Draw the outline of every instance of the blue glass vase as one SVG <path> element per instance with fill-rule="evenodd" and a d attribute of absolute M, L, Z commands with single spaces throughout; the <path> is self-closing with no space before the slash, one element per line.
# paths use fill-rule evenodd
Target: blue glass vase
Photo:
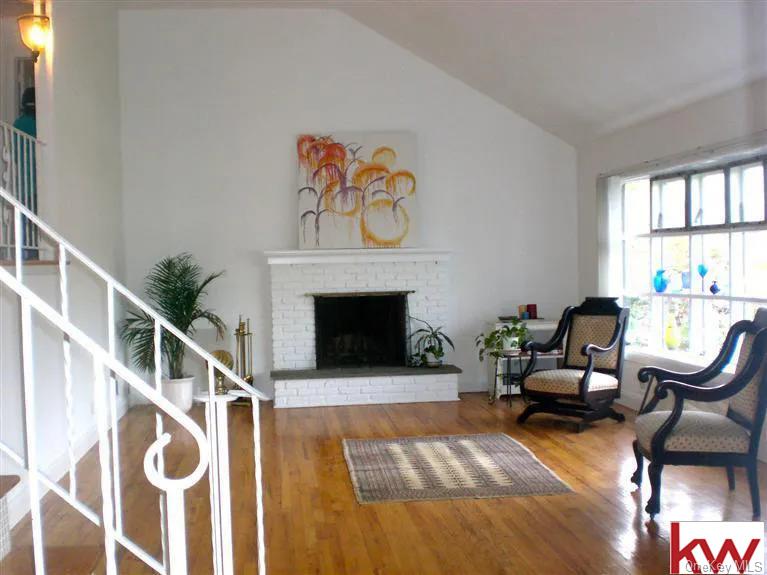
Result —
<path fill-rule="evenodd" d="M 667 288 L 669 283 L 669 279 L 665 274 L 665 269 L 658 269 L 653 279 L 653 287 L 657 293 L 663 293 Z"/>
<path fill-rule="evenodd" d="M 709 290 L 713 295 L 717 295 L 721 290 L 716 280 L 714 280 L 711 285 L 710 284 Z"/>

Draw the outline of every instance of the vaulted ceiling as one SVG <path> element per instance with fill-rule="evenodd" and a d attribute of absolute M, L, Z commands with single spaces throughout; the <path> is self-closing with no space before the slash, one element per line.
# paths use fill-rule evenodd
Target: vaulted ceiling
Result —
<path fill-rule="evenodd" d="M 702 99 L 730 90 L 767 76 L 767 0 L 126 0 L 120 0 L 124 7 L 198 7 L 336 8 L 571 144 L 576 145 Z"/>
<path fill-rule="evenodd" d="M 767 2 L 763 0 L 639 1 L 560 1 L 478 2 L 341 3 L 342 11 L 571 144 L 578 144 L 609 132 L 767 76 Z"/>

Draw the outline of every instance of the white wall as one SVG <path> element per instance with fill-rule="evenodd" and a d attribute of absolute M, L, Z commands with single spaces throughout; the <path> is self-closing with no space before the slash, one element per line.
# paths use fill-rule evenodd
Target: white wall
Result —
<path fill-rule="evenodd" d="M 263 250 L 297 248 L 295 137 L 299 134 L 355 130 L 408 130 L 416 132 L 419 146 L 417 171 L 423 246 L 453 250 L 449 330 L 459 349 L 450 359 L 464 369 L 462 389 L 480 389 L 487 374 L 476 359 L 473 337 L 500 313 L 516 310 L 517 304 L 538 302 L 540 313 L 553 318 L 577 298 L 575 149 L 346 16 L 333 11 L 245 9 L 125 10 L 120 12 L 120 58 L 125 248 L 129 286 L 138 290 L 147 271 L 159 258 L 185 250 L 194 253 L 207 270 L 226 269 L 227 275 L 210 289 L 209 302 L 233 328 L 238 313 L 250 317 L 255 328 L 255 365 L 258 385 L 265 387 L 271 365 L 269 278 Z M 217 346 L 208 332 L 199 334 L 208 348 Z"/>
<path fill-rule="evenodd" d="M 117 58 L 117 9 L 114 3 L 69 3 L 56 0 L 46 8 L 52 19 L 53 43 L 41 57 L 37 69 L 38 135 L 47 144 L 39 152 L 39 202 L 42 215 L 63 235 L 99 264 L 120 277 L 122 272 L 122 240 L 120 208 L 121 171 Z M 37 316 L 35 322 L 36 408 L 40 465 L 56 478 L 66 469 L 66 428 L 62 336 Z M 20 374 L 18 298 L 5 287 L 0 292 L 0 418 L 0 437 L 21 448 Z M 100 343 L 106 344 L 106 294 L 103 284 L 81 266 L 73 263 L 69 266 L 71 318 L 75 324 Z M 73 349 L 74 410 L 73 415 L 75 452 L 81 455 L 94 441 L 94 421 L 92 403 L 92 365 L 82 350 Z M 56 267 L 41 266 L 27 271 L 29 286 L 50 303 L 58 307 L 58 276 Z M 11 521 L 15 521 L 25 510 L 27 500 L 23 485 L 15 490 L 10 502 Z M 11 471 L 7 461 L 0 461 L 0 473 Z M 120 412 L 125 408 L 124 393 L 120 397 Z"/>

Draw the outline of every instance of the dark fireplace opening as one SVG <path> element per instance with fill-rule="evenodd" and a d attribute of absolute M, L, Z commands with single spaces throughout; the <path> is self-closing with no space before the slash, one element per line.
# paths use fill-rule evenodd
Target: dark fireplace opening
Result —
<path fill-rule="evenodd" d="M 406 293 L 384 294 L 315 295 L 316 360 L 318 369 L 340 367 L 390 366 L 405 366 L 407 345 L 406 336 Z"/>

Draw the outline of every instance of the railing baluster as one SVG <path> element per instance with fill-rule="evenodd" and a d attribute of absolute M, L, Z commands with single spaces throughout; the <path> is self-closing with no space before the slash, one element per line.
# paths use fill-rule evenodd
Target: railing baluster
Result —
<path fill-rule="evenodd" d="M 74 450 L 75 436 L 73 410 L 71 343 L 68 335 L 63 333 L 62 345 L 63 351 L 65 408 L 66 415 L 69 473 L 69 492 L 72 497 L 76 497 L 77 486 L 76 479 L 76 462 Z M 65 320 L 69 321 L 69 300 L 68 287 L 67 252 L 64 246 L 59 247 L 59 274 L 61 313 Z"/>
<path fill-rule="evenodd" d="M 37 148 L 36 141 L 30 137 L 27 141 L 30 152 L 30 209 L 36 214 L 38 209 L 37 186 Z M 30 225 L 34 226 L 33 233 L 31 237 L 31 242 L 35 248 L 39 248 L 39 235 L 37 231 L 37 227 L 30 221 Z"/>
<path fill-rule="evenodd" d="M 187 575 L 186 540 L 184 498 L 184 494 L 183 490 L 174 488 L 167 489 L 167 502 L 169 522 L 168 539 L 169 575 Z"/>
<path fill-rule="evenodd" d="M 260 436 L 260 403 L 255 397 L 251 397 L 253 417 L 254 459 L 255 484 L 256 492 L 256 505 L 257 535 L 259 575 L 266 575 L 266 548 L 265 543 L 264 510 L 262 476 L 261 445 Z"/>
<path fill-rule="evenodd" d="M 162 325 L 160 321 L 155 318 L 154 327 L 154 378 L 155 388 L 158 393 L 162 394 Z M 166 508 L 167 501 L 163 491 L 159 496 L 159 504 L 161 527 L 162 563 L 167 568 L 169 560 L 168 553 L 167 525 Z M 156 437 L 158 439 L 164 434 L 162 416 L 160 412 L 156 411 L 155 417 Z M 157 465 L 160 475 L 164 475 L 164 457 L 162 451 L 157 456 L 158 465 Z"/>
<path fill-rule="evenodd" d="M 222 562 L 222 575 L 233 575 L 233 553 L 232 536 L 229 467 L 228 418 L 228 401 L 225 396 L 221 398 L 216 398 L 213 402 L 213 411 L 215 415 L 217 432 L 216 433 L 217 443 L 213 446 L 217 453 L 218 464 L 215 469 L 219 486 L 219 496 Z"/>
<path fill-rule="evenodd" d="M 211 513 L 211 524 L 214 532 L 213 539 L 214 574 L 229 575 L 233 574 L 233 556 L 229 464 L 228 421 L 228 404 L 233 398 L 227 395 L 219 396 L 214 393 L 215 383 L 215 367 L 208 362 L 208 396 L 205 400 L 206 420 L 208 427 L 208 439 L 210 450 L 209 478 L 212 504 Z"/>
<path fill-rule="evenodd" d="M 11 183 L 11 193 L 16 199 L 20 201 L 18 190 L 18 158 L 16 142 L 18 137 L 17 133 L 11 132 L 11 170 L 12 174 Z"/>
<path fill-rule="evenodd" d="M 24 401 L 24 421 L 27 476 L 32 528 L 35 571 L 37 575 L 45 575 L 44 545 L 41 518 L 36 441 L 34 356 L 32 333 L 33 328 L 30 303 L 22 297 L 21 306 L 23 387 Z"/>
<path fill-rule="evenodd" d="M 214 575 L 221 575 L 223 569 L 221 553 L 222 544 L 221 540 L 219 496 L 218 482 L 215 471 L 218 467 L 217 455 L 217 451 L 215 447 L 217 445 L 216 422 L 213 407 L 214 399 L 210 399 L 205 404 L 205 412 L 210 463 L 208 469 L 209 487 L 211 511 L 211 528 L 213 571 Z"/>
<path fill-rule="evenodd" d="M 2 137 L 2 142 L 0 142 L 0 167 L 2 171 L 0 173 L 0 186 L 10 188 L 11 166 L 10 159 L 9 136 L 10 133 L 7 126 L 3 124 L 0 125 Z M 12 220 L 11 215 L 14 207 L 6 202 L 2 202 L 2 209 L 0 225 L 1 248 L 0 258 L 11 258 L 10 253 L 5 252 L 10 248 L 12 240 L 11 230 Z"/>
<path fill-rule="evenodd" d="M 15 265 L 16 278 L 19 282 L 23 282 L 22 269 L 22 265 L 21 234 L 21 212 L 15 205 L 14 210 L 14 219 Z"/>
<path fill-rule="evenodd" d="M 110 369 L 109 382 L 109 392 L 112 438 L 112 470 L 114 481 L 115 526 L 117 534 L 122 534 L 123 530 L 122 521 L 121 488 L 121 484 L 118 419 L 117 414 L 117 381 L 113 373 Z M 111 358 L 116 358 L 115 308 L 114 287 L 113 282 L 107 282 L 107 313 L 108 351 Z"/>
<path fill-rule="evenodd" d="M 110 452 L 108 422 L 106 388 L 104 373 L 104 365 L 94 356 L 93 361 L 94 393 L 94 404 L 96 415 L 98 431 L 98 448 L 101 483 L 102 507 L 102 525 L 104 533 L 105 558 L 107 575 L 117 575 L 115 538 L 114 527 L 114 515 L 112 495 L 112 485 L 110 469 Z"/>
<path fill-rule="evenodd" d="M 24 144 L 25 140 L 21 135 L 17 135 L 16 143 L 17 141 L 17 165 L 19 173 L 18 184 L 18 192 L 20 200 L 25 206 L 29 207 L 28 199 L 26 195 L 26 158 L 24 154 L 25 150 Z M 22 248 L 26 247 L 26 243 L 28 236 L 28 232 L 29 220 L 25 220 L 23 225 L 22 242 Z"/>

